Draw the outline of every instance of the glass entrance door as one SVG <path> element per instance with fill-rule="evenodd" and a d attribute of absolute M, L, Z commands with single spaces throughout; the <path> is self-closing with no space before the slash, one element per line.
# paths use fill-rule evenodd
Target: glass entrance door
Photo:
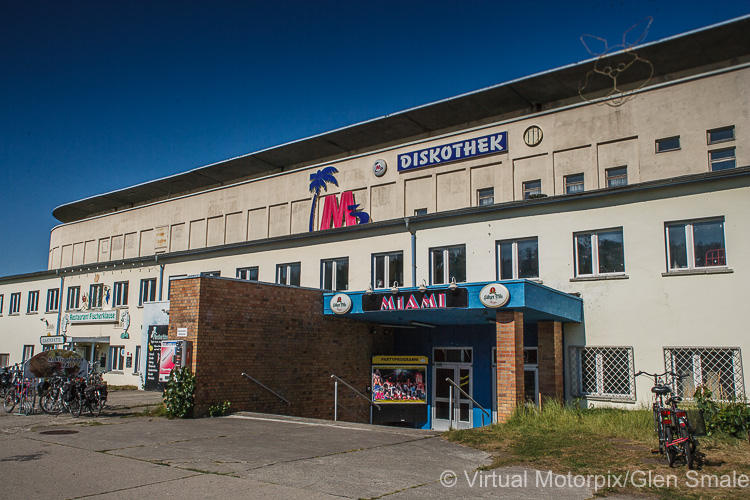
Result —
<path fill-rule="evenodd" d="M 472 364 L 458 363 L 441 363 L 435 365 L 433 373 L 434 386 L 432 428 L 436 430 L 446 430 L 451 426 L 460 429 L 472 427 L 472 403 L 459 391 L 449 383 L 446 379 L 452 380 L 457 384 L 467 393 L 473 397 L 472 388 Z M 451 391 L 453 397 L 451 401 Z"/>

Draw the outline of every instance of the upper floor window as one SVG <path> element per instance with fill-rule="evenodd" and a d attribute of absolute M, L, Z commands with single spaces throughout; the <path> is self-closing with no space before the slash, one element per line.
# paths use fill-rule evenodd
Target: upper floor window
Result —
<path fill-rule="evenodd" d="M 114 282 L 113 307 L 124 307 L 128 305 L 128 298 L 129 284 L 128 280 L 123 282 Z"/>
<path fill-rule="evenodd" d="M 657 139 L 655 144 L 656 152 L 657 153 L 672 151 L 680 149 L 680 136 L 668 137 L 670 138 Z"/>
<path fill-rule="evenodd" d="M 0 294 L 0 315 L 2 314 L 4 298 L 4 294 Z"/>
<path fill-rule="evenodd" d="M 56 288 L 48 289 L 46 305 L 46 312 L 53 312 L 59 310 L 59 294 L 60 290 Z"/>
<path fill-rule="evenodd" d="M 329 259 L 321 261 L 321 288 L 327 290 L 348 290 L 348 280 L 349 258 L 339 258 L 337 259 Z"/>
<path fill-rule="evenodd" d="M 578 174 L 569 175 L 564 177 L 565 185 L 565 194 L 571 194 L 584 191 L 584 176 L 583 172 Z"/>
<path fill-rule="evenodd" d="M 539 278 L 538 239 L 536 237 L 527 239 L 509 240 L 497 242 L 497 251 L 499 279 L 504 280 L 512 279 L 535 278 Z"/>
<path fill-rule="evenodd" d="M 300 286 L 301 265 L 300 261 L 295 263 L 279 264 L 276 269 L 276 283 L 295 286 Z"/>
<path fill-rule="evenodd" d="M 414 210 L 414 215 L 417 216 L 426 215 L 427 213 L 427 208 L 419 208 Z"/>
<path fill-rule="evenodd" d="M 10 297 L 9 310 L 9 314 L 19 314 L 20 310 L 20 305 L 21 295 L 20 291 L 15 293 L 11 293 Z"/>
<path fill-rule="evenodd" d="M 668 270 L 689 269 L 722 266 L 726 266 L 725 244 L 724 237 L 724 223 L 723 219 L 679 222 L 666 224 Z"/>
<path fill-rule="evenodd" d="M 465 245 L 459 245 L 450 247 L 434 248 L 430 250 L 431 264 L 431 284 L 445 284 L 453 281 L 462 282 L 466 282 L 466 249 Z"/>
<path fill-rule="evenodd" d="M 707 143 L 708 145 L 730 141 L 735 139 L 735 126 L 730 126 L 709 130 L 707 132 Z"/>
<path fill-rule="evenodd" d="M 156 300 L 156 288 L 157 282 L 156 278 L 152 278 L 148 279 L 142 279 L 140 283 L 139 302 L 138 306 L 142 306 L 145 302 L 154 301 Z"/>
<path fill-rule="evenodd" d="M 211 271 L 207 272 L 201 272 L 200 275 L 202 277 L 219 277 L 221 276 L 221 272 L 219 271 Z"/>
<path fill-rule="evenodd" d="M 575 234 L 575 266 L 576 276 L 594 276 L 618 273 L 624 273 L 624 248 L 622 228 L 580 233 Z"/>
<path fill-rule="evenodd" d="M 709 157 L 710 171 L 717 171 L 734 168 L 736 167 L 736 162 L 735 147 L 724 149 L 719 150 L 709 151 Z"/>
<path fill-rule="evenodd" d="M 494 188 L 490 187 L 491 188 L 486 188 L 477 190 L 477 206 L 491 205 L 494 204 Z"/>
<path fill-rule="evenodd" d="M 4 354 L 0 354 L 0 367 L 5 367 L 9 366 L 9 353 L 2 353 Z"/>
<path fill-rule="evenodd" d="M 94 309 L 101 309 L 103 305 L 103 300 L 104 288 L 103 284 L 91 284 L 90 287 L 88 300 L 89 304 L 89 308 Z"/>
<path fill-rule="evenodd" d="M 236 278 L 246 280 L 254 281 L 258 281 L 259 272 L 258 266 L 254 267 L 236 268 Z"/>
<path fill-rule="evenodd" d="M 377 254 L 373 255 L 373 277 L 372 288 L 387 288 L 392 286 L 401 287 L 404 285 L 403 272 L 403 252 L 390 252 L 392 253 Z"/>
<path fill-rule="evenodd" d="M 28 295 L 27 309 L 27 313 L 34 313 L 38 312 L 39 292 L 38 290 L 36 291 L 30 291 Z"/>
<path fill-rule="evenodd" d="M 68 289 L 66 305 L 66 310 L 75 310 L 79 308 L 80 300 L 80 286 L 76 286 L 74 287 L 69 287 Z"/>
<path fill-rule="evenodd" d="M 523 182 L 523 199 L 529 199 L 537 196 L 542 194 L 541 189 L 541 180 L 535 180 Z"/>
<path fill-rule="evenodd" d="M 605 170 L 606 186 L 609 187 L 613 187 L 624 186 L 628 184 L 627 171 L 627 166 L 622 166 L 618 167 L 610 168 Z"/>

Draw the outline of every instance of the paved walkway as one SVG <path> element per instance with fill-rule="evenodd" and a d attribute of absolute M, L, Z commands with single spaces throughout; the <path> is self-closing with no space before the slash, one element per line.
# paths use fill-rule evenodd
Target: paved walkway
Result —
<path fill-rule="evenodd" d="M 99 418 L 87 417 L 3 414 L 0 418 L 0 483 L 9 495 L 38 498 L 120 498 L 173 496 L 179 498 L 300 498 L 414 498 L 418 499 L 491 498 L 548 498 L 557 500 L 589 498 L 592 492 L 588 489 L 539 487 L 535 471 L 509 467 L 496 472 L 494 481 L 490 472 L 476 469 L 491 462 L 488 454 L 445 441 L 435 432 L 246 413 L 220 418 L 181 420 L 137 416 L 145 406 L 159 403 L 159 393 L 111 392 L 110 405 Z"/>

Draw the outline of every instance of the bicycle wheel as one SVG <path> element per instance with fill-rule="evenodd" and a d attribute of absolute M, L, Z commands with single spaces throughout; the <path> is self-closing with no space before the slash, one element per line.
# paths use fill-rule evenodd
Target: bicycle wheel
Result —
<path fill-rule="evenodd" d="M 6 413 L 11 413 L 15 407 L 18 402 L 17 397 L 15 390 L 9 390 L 6 395 L 4 399 L 3 408 Z"/>
<path fill-rule="evenodd" d="M 674 446 L 671 445 L 672 439 L 672 430 L 670 426 L 664 425 L 665 436 L 665 440 L 666 452 L 668 463 L 670 467 L 674 467 L 675 460 L 677 455 L 677 451 Z"/>
<path fill-rule="evenodd" d="M 25 415 L 29 415 L 33 414 L 35 402 L 35 395 L 34 391 L 29 389 L 22 395 L 20 403 L 20 412 Z"/>
<path fill-rule="evenodd" d="M 70 412 L 73 417 L 78 417 L 81 415 L 83 403 L 82 405 L 82 399 L 78 393 L 72 400 L 69 404 L 69 408 Z"/>
<path fill-rule="evenodd" d="M 94 397 L 89 403 L 89 409 L 92 416 L 99 416 L 102 410 L 106 403 L 106 400 L 102 398 L 99 390 L 94 392 Z"/>
<path fill-rule="evenodd" d="M 40 398 L 40 406 L 43 412 L 47 414 L 52 414 L 56 415 L 61 413 L 62 409 L 60 406 L 59 397 L 59 389 L 57 388 L 46 390 Z"/>
<path fill-rule="evenodd" d="M 681 428 L 681 437 L 688 439 L 682 443 L 685 459 L 686 464 L 689 469 L 693 469 L 695 457 L 694 452 L 693 438 L 687 428 Z"/>

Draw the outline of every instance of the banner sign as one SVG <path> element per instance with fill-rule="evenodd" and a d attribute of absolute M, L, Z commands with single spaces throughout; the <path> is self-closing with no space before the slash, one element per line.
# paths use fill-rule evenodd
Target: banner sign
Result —
<path fill-rule="evenodd" d="M 415 291 L 392 293 L 391 292 L 367 294 L 362 295 L 362 308 L 363 312 L 376 311 L 392 311 L 426 309 L 438 309 L 468 307 L 468 291 L 464 287 L 453 290 L 448 289 L 440 290 Z"/>
<path fill-rule="evenodd" d="M 372 364 L 408 365 L 427 364 L 428 360 L 426 356 L 398 356 L 388 355 L 382 356 L 373 356 L 372 360 Z"/>
<path fill-rule="evenodd" d="M 507 152 L 507 131 L 495 134 L 433 147 L 398 155 L 398 168 L 399 172 L 470 158 L 499 153 Z"/>
<path fill-rule="evenodd" d="M 426 404 L 426 365 L 401 366 L 373 365 L 372 380 L 372 397 L 374 402 L 380 404 Z"/>
<path fill-rule="evenodd" d="M 95 323 L 97 322 L 118 323 L 118 310 L 112 310 L 110 311 L 97 311 L 77 312 L 69 313 L 68 315 L 70 324 L 81 323 Z"/>
<path fill-rule="evenodd" d="M 80 375 L 85 375 L 88 367 L 88 363 L 78 352 L 60 349 L 44 351 L 34 356 L 27 361 L 24 367 L 24 377 L 48 378 L 57 375 L 63 376 Z"/>
<path fill-rule="evenodd" d="M 168 340 L 168 325 L 150 325 L 148 329 L 146 365 L 146 371 L 144 383 L 144 389 L 149 390 L 154 390 L 159 389 L 160 362 L 162 342 Z"/>

